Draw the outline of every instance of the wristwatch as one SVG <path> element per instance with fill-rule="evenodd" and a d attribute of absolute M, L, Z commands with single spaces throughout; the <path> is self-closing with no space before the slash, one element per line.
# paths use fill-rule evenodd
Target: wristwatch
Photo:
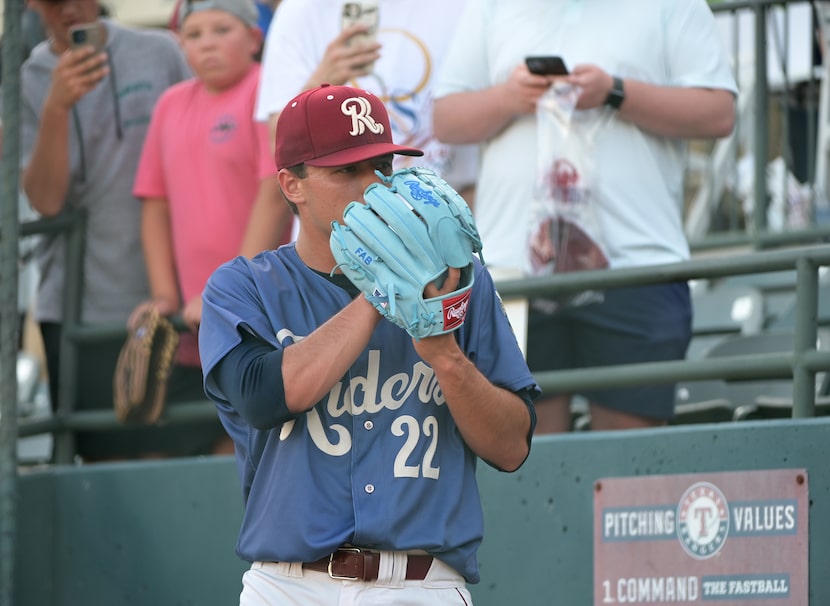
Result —
<path fill-rule="evenodd" d="M 625 94 L 623 82 L 621 78 L 614 76 L 613 79 L 613 84 L 605 100 L 605 104 L 615 109 L 619 109 L 625 99 Z"/>

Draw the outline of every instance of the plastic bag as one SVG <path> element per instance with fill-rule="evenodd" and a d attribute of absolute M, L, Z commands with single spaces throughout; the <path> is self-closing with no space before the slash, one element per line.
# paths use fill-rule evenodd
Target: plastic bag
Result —
<path fill-rule="evenodd" d="M 533 276 L 608 268 L 607 251 L 597 213 L 595 166 L 593 161 L 595 136 L 611 114 L 605 109 L 576 111 L 576 104 L 581 91 L 580 87 L 564 83 L 556 83 L 539 100 L 537 106 L 538 141 L 536 194 L 531 210 L 531 225 L 528 238 L 529 273 Z M 537 301 L 534 305 L 553 312 L 563 305 L 579 305 L 602 300 L 602 292 L 593 290 L 589 292 L 573 293 Z"/>

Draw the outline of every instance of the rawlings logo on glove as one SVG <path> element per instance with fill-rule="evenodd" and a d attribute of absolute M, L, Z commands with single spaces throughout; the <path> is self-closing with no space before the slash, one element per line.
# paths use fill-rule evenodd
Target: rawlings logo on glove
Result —
<path fill-rule="evenodd" d="M 382 182 L 369 185 L 364 194 L 365 203 L 352 202 L 345 208 L 343 223 L 333 222 L 330 246 L 339 268 L 384 317 L 404 329 L 415 339 L 451 332 L 463 324 L 474 280 L 473 253 L 481 254 L 481 241 L 468 206 L 461 196 L 432 171 L 421 168 L 408 168 L 396 172 Z M 460 269 L 460 280 L 455 291 L 424 299 L 425 288 L 431 283 L 441 289 L 449 268 Z"/>

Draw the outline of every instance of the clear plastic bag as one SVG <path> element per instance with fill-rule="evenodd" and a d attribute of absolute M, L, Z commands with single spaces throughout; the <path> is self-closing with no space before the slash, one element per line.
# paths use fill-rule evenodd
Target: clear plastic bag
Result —
<path fill-rule="evenodd" d="M 611 115 L 604 109 L 575 111 L 581 88 L 565 83 L 556 83 L 539 100 L 537 107 L 538 142 L 536 195 L 533 202 L 527 249 L 530 275 L 541 275 L 608 268 L 606 247 L 597 213 L 594 156 L 595 135 Z M 602 300 L 602 292 L 590 291 L 537 301 L 537 306 L 553 311 L 563 305 L 579 305 Z"/>

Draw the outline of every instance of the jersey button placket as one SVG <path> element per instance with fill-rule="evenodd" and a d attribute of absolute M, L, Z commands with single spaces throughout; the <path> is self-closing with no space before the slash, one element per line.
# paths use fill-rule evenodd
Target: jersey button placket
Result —
<path fill-rule="evenodd" d="M 370 420 L 366 420 L 364 423 L 364 429 L 368 431 L 372 430 L 374 426 L 373 422 Z"/>
<path fill-rule="evenodd" d="M 371 484 L 367 484 L 364 486 L 364 490 L 367 494 L 371 494 L 373 493 L 375 489 L 374 485 L 370 483 Z"/>

